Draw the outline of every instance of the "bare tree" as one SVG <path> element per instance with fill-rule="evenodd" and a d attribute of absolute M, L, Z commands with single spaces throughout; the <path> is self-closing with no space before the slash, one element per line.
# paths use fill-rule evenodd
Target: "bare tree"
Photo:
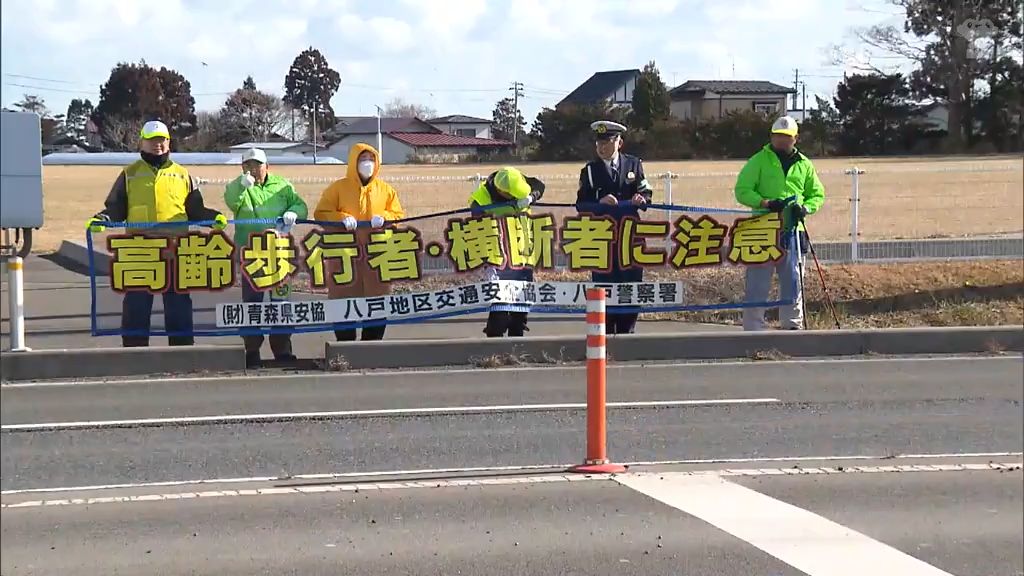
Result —
<path fill-rule="evenodd" d="M 253 141 L 265 141 L 273 134 L 283 130 L 290 120 L 290 111 L 285 106 L 281 99 L 273 95 L 255 90 L 238 89 L 228 98 L 220 113 L 221 120 L 228 133 L 235 137 Z"/>
<path fill-rule="evenodd" d="M 383 116 L 391 118 L 410 118 L 429 119 L 436 116 L 436 110 L 428 106 L 406 102 L 400 98 L 395 97 L 384 106 Z"/>
<path fill-rule="evenodd" d="M 135 149 L 137 133 L 138 122 L 132 119 L 119 115 L 109 115 L 103 119 L 102 132 L 104 144 L 108 147 L 116 151 L 131 151 Z"/>

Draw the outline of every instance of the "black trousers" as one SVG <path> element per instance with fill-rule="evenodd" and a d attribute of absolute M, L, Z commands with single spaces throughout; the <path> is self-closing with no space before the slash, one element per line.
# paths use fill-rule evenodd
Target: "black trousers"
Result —
<path fill-rule="evenodd" d="M 378 341 L 383 339 L 386 329 L 386 323 L 382 325 L 362 328 L 362 341 Z M 333 331 L 337 341 L 355 341 L 357 338 L 357 329 L 353 328 L 351 329 L 342 329 Z"/>
<path fill-rule="evenodd" d="M 616 312 L 616 306 L 606 306 L 606 334 L 609 335 L 634 333 L 639 314 Z M 643 282 L 643 268 L 625 269 L 614 268 L 610 273 L 592 273 L 592 281 L 600 283 L 628 283 Z"/>
<path fill-rule="evenodd" d="M 122 317 L 121 326 L 122 330 L 144 332 L 143 334 L 122 335 L 122 347 L 147 347 L 150 339 L 148 333 L 150 329 L 154 295 L 146 292 L 129 292 L 124 295 L 122 306 Z M 166 331 L 183 333 L 184 335 L 168 336 L 168 344 L 172 346 L 193 345 L 193 306 L 191 296 L 187 293 L 177 293 L 170 286 L 162 295 Z"/>
<path fill-rule="evenodd" d="M 287 333 L 271 333 L 269 337 L 269 344 L 274 358 L 279 360 L 289 358 L 293 355 L 292 349 L 291 334 Z M 262 302 L 269 296 L 269 291 L 263 292 L 253 289 L 249 283 L 245 280 L 241 281 L 243 302 Z M 264 334 L 242 335 L 246 355 L 258 355 L 264 340 Z"/>
<path fill-rule="evenodd" d="M 502 337 L 506 334 L 511 337 L 522 337 L 527 330 L 528 312 L 491 311 L 488 316 L 487 323 L 483 331 L 487 337 Z"/>

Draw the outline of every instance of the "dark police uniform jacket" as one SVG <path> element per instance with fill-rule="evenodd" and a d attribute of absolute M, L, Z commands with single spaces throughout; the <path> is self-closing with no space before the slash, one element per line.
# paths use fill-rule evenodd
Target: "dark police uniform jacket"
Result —
<path fill-rule="evenodd" d="M 633 195 L 640 194 L 646 198 L 648 203 L 652 202 L 653 192 L 646 181 L 641 158 L 619 152 L 618 179 L 614 181 L 604 160 L 598 158 L 588 163 L 581 171 L 576 203 L 577 211 L 595 216 L 612 216 L 620 226 L 625 217 L 639 218 L 639 207 L 632 204 Z M 619 250 L 615 249 L 611 273 L 596 272 L 592 274 L 594 282 L 641 282 L 643 277 L 643 270 L 638 267 L 623 270 L 619 264 Z M 619 200 L 619 206 L 595 205 L 609 193 Z M 615 233 L 618 238 L 621 229 Z"/>

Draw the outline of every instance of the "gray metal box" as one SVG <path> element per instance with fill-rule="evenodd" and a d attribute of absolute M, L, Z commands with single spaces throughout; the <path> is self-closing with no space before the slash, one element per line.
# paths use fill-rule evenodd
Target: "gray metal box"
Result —
<path fill-rule="evenodd" d="M 3 135 L 0 139 L 0 228 L 39 228 L 43 226 L 43 209 L 40 117 L 34 113 L 24 112 L 1 112 L 0 117 L 0 131 Z"/>

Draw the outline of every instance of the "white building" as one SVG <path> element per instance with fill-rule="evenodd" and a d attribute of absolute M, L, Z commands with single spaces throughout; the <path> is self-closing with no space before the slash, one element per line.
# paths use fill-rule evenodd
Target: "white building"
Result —
<path fill-rule="evenodd" d="M 439 127 L 415 118 L 381 118 L 380 123 L 382 164 L 403 164 L 415 160 L 428 163 L 445 163 L 458 162 L 487 155 L 493 151 L 511 148 L 513 143 L 505 141 L 445 133 Z M 347 162 L 350 149 L 357 143 L 365 143 L 377 148 L 378 118 L 370 117 L 332 129 L 331 136 L 334 140 L 324 154 Z"/>
<path fill-rule="evenodd" d="M 279 142 L 244 142 L 230 147 L 230 152 L 236 154 L 241 154 L 245 150 L 251 148 L 258 148 L 263 150 L 268 157 L 275 156 L 296 155 L 300 156 L 305 155 L 312 155 L 313 151 L 313 144 L 305 142 L 281 141 Z M 324 147 L 321 143 L 321 151 Z"/>
<path fill-rule="evenodd" d="M 435 127 L 445 134 L 476 138 L 491 138 L 491 131 L 492 123 L 490 120 L 463 115 L 456 114 L 427 120 L 429 124 Z"/>

